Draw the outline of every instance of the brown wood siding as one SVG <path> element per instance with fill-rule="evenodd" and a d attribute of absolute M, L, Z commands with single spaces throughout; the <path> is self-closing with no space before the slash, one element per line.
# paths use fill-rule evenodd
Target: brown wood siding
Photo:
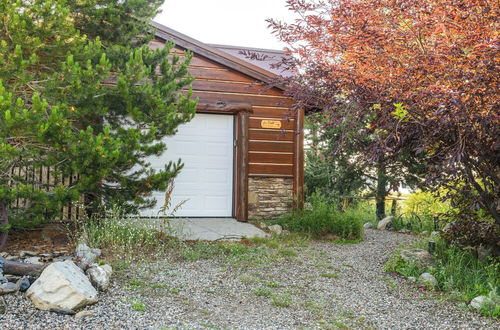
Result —
<path fill-rule="evenodd" d="M 294 169 L 296 134 L 295 112 L 290 109 L 294 102 L 288 97 L 284 96 L 282 91 L 277 88 L 270 88 L 253 78 L 201 56 L 195 54 L 192 59 L 189 70 L 194 79 L 193 86 L 193 96 L 199 98 L 200 103 L 210 104 L 220 102 L 248 103 L 252 105 L 252 111 L 250 115 L 248 124 L 249 128 L 248 134 L 249 140 L 248 150 L 249 176 L 266 176 L 293 177 Z M 262 127 L 262 120 L 280 121 L 281 128 L 275 129 Z M 173 52 L 182 58 L 184 51 L 180 48 L 175 48 Z M 155 41 L 152 47 L 161 47 L 161 41 Z"/>

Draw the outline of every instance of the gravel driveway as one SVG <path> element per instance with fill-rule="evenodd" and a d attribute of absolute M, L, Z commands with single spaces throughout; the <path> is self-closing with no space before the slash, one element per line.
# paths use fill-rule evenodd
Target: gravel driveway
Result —
<path fill-rule="evenodd" d="M 311 242 L 306 245 L 282 249 L 275 247 L 277 256 L 270 256 L 265 261 L 251 260 L 253 256 L 227 259 L 219 258 L 191 261 L 175 261 L 168 257 L 164 261 L 145 265 L 140 269 L 132 267 L 114 282 L 112 289 L 101 296 L 98 304 L 85 308 L 94 315 L 79 319 L 69 315 L 61 315 L 36 310 L 23 295 L 3 297 L 8 305 L 6 314 L 0 315 L 0 329 L 251 329 L 294 329 L 315 328 L 330 329 L 343 328 L 366 329 L 485 329 L 500 328 L 500 322 L 460 308 L 441 295 L 420 290 L 401 279 L 383 272 L 382 268 L 389 255 L 398 245 L 413 241 L 412 236 L 397 233 L 367 230 L 365 242 L 352 245 L 339 245 L 323 242 Z"/>

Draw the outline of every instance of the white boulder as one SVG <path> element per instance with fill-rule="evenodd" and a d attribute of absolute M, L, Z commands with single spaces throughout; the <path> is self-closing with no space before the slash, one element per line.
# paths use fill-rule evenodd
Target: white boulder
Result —
<path fill-rule="evenodd" d="M 394 218 L 393 216 L 389 216 L 385 218 L 381 220 L 380 220 L 377 226 L 378 229 L 381 230 L 387 230 L 389 229 L 392 222 Z"/>
<path fill-rule="evenodd" d="M 46 267 L 40 276 L 30 287 L 26 293 L 36 307 L 40 309 L 45 310 L 67 313 L 73 313 L 80 308 L 97 302 L 97 292 L 81 269 L 75 265 L 72 261 L 66 261 L 62 262 L 55 262 Z"/>

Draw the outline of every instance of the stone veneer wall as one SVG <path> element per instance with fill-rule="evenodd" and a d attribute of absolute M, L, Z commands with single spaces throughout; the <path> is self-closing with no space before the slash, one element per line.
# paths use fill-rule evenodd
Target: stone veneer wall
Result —
<path fill-rule="evenodd" d="M 289 178 L 257 177 L 250 177 L 249 180 L 248 205 L 249 209 L 248 211 L 250 219 L 272 218 L 291 210 L 293 198 L 293 179 Z"/>

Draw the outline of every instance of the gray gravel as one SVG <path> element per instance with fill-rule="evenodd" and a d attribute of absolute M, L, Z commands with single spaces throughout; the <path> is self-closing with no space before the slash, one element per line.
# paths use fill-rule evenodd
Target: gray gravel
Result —
<path fill-rule="evenodd" d="M 460 307 L 442 295 L 420 290 L 404 280 L 386 273 L 381 269 L 390 253 L 399 245 L 414 240 L 411 236 L 397 233 L 367 230 L 365 242 L 352 245 L 339 245 L 323 242 L 312 242 L 306 247 L 291 248 L 299 254 L 295 257 L 270 258 L 258 266 L 253 262 L 246 266 L 245 258 L 225 260 L 214 259 L 189 262 L 175 262 L 168 258 L 162 262 L 131 269 L 129 277 L 116 279 L 110 291 L 101 295 L 99 303 L 85 308 L 94 315 L 79 320 L 73 316 L 39 311 L 32 306 L 23 294 L 4 296 L 7 306 L 7 312 L 0 316 L 0 329 L 169 329 L 173 328 L 192 329 L 220 328 L 237 329 L 287 329 L 322 328 L 331 329 L 347 327 L 357 329 L 499 329 L 500 323 Z M 254 294 L 258 287 L 289 303 L 289 307 L 273 306 L 273 298 Z M 133 302 L 144 304 L 148 309 L 142 312 L 133 310 Z M 148 288 L 134 288 L 131 279 L 145 277 L 135 285 L 140 287 L 144 283 Z"/>

